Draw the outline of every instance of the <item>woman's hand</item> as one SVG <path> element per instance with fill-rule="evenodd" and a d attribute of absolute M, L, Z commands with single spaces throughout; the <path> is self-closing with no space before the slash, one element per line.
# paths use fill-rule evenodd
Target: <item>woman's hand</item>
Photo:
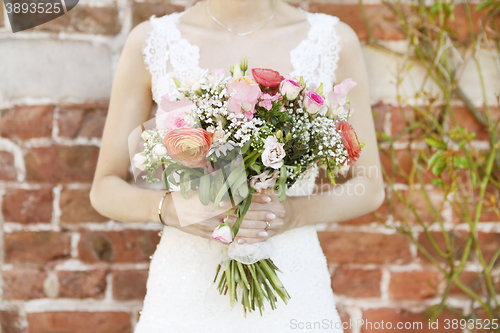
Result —
<path fill-rule="evenodd" d="M 290 229 L 290 207 L 289 209 L 290 198 L 287 198 L 284 203 L 280 203 L 278 197 L 277 192 L 269 189 L 261 191 L 261 193 L 254 193 L 250 207 L 241 224 L 235 241 L 239 243 L 246 243 L 251 244 L 265 241 L 271 237 Z M 236 220 L 236 215 L 230 215 L 229 225 L 233 225 Z M 270 223 L 268 228 L 266 221 Z"/>

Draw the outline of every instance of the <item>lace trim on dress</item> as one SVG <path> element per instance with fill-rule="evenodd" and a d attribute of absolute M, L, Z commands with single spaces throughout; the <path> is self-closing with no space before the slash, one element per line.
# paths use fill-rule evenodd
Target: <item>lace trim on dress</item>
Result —
<path fill-rule="evenodd" d="M 191 73 L 204 71 L 199 67 L 200 50 L 198 46 L 190 44 L 182 35 L 177 27 L 178 20 L 186 12 L 182 12 L 158 17 L 154 15 L 150 18 L 152 27 L 143 50 L 144 61 L 152 76 L 152 92 L 154 101 L 159 105 L 161 98 L 165 93 L 176 94 L 177 92 L 173 79 L 175 77 L 181 80 Z M 335 74 L 341 48 L 341 41 L 335 29 L 336 25 L 339 21 L 338 17 L 320 13 L 307 13 L 307 19 L 311 26 L 306 38 L 300 42 L 298 46 L 290 52 L 290 60 L 294 69 L 290 75 L 303 75 L 307 82 L 318 85 L 323 81 L 325 93 L 331 91 L 336 80 Z M 167 68 L 169 61 L 173 71 L 168 72 Z"/>
<path fill-rule="evenodd" d="M 153 100 L 159 105 L 162 96 L 167 93 L 172 94 L 178 93 L 173 80 L 174 77 L 181 79 L 185 77 L 190 73 L 202 71 L 199 65 L 199 60 L 200 54 L 198 46 L 192 45 L 183 37 L 177 27 L 177 22 L 184 12 L 162 16 L 158 18 L 154 14 L 150 19 L 152 27 L 143 50 L 144 61 L 152 76 L 152 90 Z M 168 62 L 170 62 L 173 71 L 167 71 Z"/>
<path fill-rule="evenodd" d="M 295 76 L 302 75 L 309 83 L 313 83 L 317 86 L 323 82 L 325 92 L 333 91 L 333 85 L 336 81 L 336 70 L 341 48 L 341 40 L 336 31 L 336 26 L 339 21 L 338 17 L 320 13 L 308 13 L 307 19 L 311 26 L 306 39 L 302 40 L 300 44 L 290 52 L 292 66 L 294 70 L 291 74 Z"/>

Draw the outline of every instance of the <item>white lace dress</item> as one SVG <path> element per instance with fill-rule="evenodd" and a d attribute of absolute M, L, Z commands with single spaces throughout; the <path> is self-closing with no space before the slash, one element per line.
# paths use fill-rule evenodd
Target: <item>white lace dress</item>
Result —
<path fill-rule="evenodd" d="M 134 333 L 198 333 L 205 332 L 258 333 L 305 332 L 330 332 L 343 333 L 340 317 L 336 309 L 327 262 L 319 243 L 315 226 L 311 225 L 288 231 L 270 238 L 275 248 L 272 260 L 285 274 L 278 273 L 291 298 L 286 306 L 280 299 L 274 311 L 268 305 L 261 318 L 258 310 L 244 317 L 241 303 L 236 303 L 232 309 L 227 295 L 220 295 L 213 281 L 215 270 L 221 258 L 221 251 L 224 245 L 216 241 L 203 238 L 169 227 L 163 229 L 161 239 L 151 261 L 147 286 L 147 292 L 140 318 L 135 329 Z M 152 75 L 152 91 L 155 102 L 159 105 L 162 94 L 176 92 L 172 77 L 181 79 L 193 71 L 201 71 L 199 64 L 199 49 L 183 38 L 176 25 L 178 19 L 184 13 L 175 13 L 157 18 L 150 18 L 153 28 L 143 50 L 146 64 Z M 341 44 L 334 27 L 340 19 L 330 15 L 306 13 L 311 26 L 307 36 L 290 54 L 294 75 L 302 75 L 310 82 L 318 84 L 322 81 L 327 90 L 335 81 L 335 75 Z M 313 169 L 310 177 L 295 185 L 287 191 L 287 195 L 307 195 L 312 192 L 317 171 Z M 167 62 L 173 70 L 167 73 Z"/>

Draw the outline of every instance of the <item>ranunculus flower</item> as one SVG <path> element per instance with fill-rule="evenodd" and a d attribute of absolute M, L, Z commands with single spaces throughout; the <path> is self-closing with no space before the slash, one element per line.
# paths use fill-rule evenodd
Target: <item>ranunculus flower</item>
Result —
<path fill-rule="evenodd" d="M 221 224 L 217 226 L 214 230 L 212 234 L 212 238 L 227 244 L 232 242 L 233 238 L 231 229 L 229 226 Z"/>
<path fill-rule="evenodd" d="M 327 98 L 334 103 L 336 103 L 342 106 L 346 103 L 346 99 L 349 92 L 349 91 L 357 85 L 357 83 L 350 78 L 348 78 L 344 80 L 339 84 L 334 86 L 334 88 L 332 92 L 330 92 Z"/>
<path fill-rule="evenodd" d="M 182 165 L 194 168 L 199 167 L 204 167 L 208 161 L 205 158 L 210 146 L 213 134 L 201 128 L 195 128 L 185 127 L 183 128 L 174 129 L 167 133 L 163 140 L 169 155 Z"/>
<path fill-rule="evenodd" d="M 286 79 L 281 82 L 280 87 L 280 91 L 281 95 L 285 96 L 287 100 L 292 101 L 294 101 L 298 96 L 298 95 L 302 89 L 301 85 L 294 81 L 289 79 Z"/>
<path fill-rule="evenodd" d="M 168 94 L 163 96 L 156 114 L 156 125 L 157 129 L 166 129 L 170 130 L 183 127 L 191 126 L 192 118 L 190 114 L 194 105 L 194 103 L 186 98 L 185 97 L 178 101 L 174 100 L 173 102 L 170 98 Z"/>
<path fill-rule="evenodd" d="M 227 109 L 229 113 L 233 113 L 237 115 L 242 113 L 250 120 L 252 119 L 255 112 L 255 106 L 261 94 L 260 86 L 247 84 L 243 81 L 238 82 L 232 83 L 227 86 L 227 90 L 229 94 L 235 91 L 235 94 L 228 99 L 227 105 Z"/>
<path fill-rule="evenodd" d="M 286 155 L 284 148 L 284 143 L 278 143 L 276 136 L 270 136 L 266 138 L 264 147 L 264 151 L 261 156 L 263 164 L 274 169 L 279 169 L 283 163 L 283 159 Z"/>
<path fill-rule="evenodd" d="M 244 76 L 242 76 L 233 79 L 233 83 L 236 82 L 243 82 L 250 85 L 257 85 L 257 82 L 252 78 Z"/>
<path fill-rule="evenodd" d="M 256 68 L 252 69 L 252 74 L 256 82 L 261 85 L 265 87 L 272 88 L 278 88 L 280 84 L 285 78 L 278 72 L 270 69 Z"/>
<path fill-rule="evenodd" d="M 309 114 L 313 114 L 313 115 L 317 113 L 324 108 L 325 104 L 324 99 L 320 95 L 313 91 L 309 91 L 305 93 L 304 100 L 304 107 Z"/>
<path fill-rule="evenodd" d="M 147 159 L 147 157 L 141 153 L 138 153 L 134 155 L 134 166 L 138 169 L 142 171 L 146 170 L 145 169 L 145 163 Z"/>
<path fill-rule="evenodd" d="M 345 121 L 341 121 L 337 123 L 336 128 L 340 133 L 342 140 L 342 142 L 348 153 L 349 157 L 349 162 L 348 164 L 352 166 L 357 159 L 359 158 L 361 150 L 361 145 L 359 141 L 356 133 L 352 125 Z"/>
<path fill-rule="evenodd" d="M 250 187 L 251 187 L 259 193 L 260 193 L 262 189 L 266 189 L 271 187 L 275 185 L 276 181 L 279 176 L 279 170 L 274 170 L 271 174 L 269 169 L 259 175 L 254 176 L 250 177 L 250 181 L 249 183 Z"/>

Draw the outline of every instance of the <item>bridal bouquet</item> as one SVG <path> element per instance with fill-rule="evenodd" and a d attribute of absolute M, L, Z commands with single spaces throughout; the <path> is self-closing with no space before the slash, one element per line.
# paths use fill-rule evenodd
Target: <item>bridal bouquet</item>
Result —
<path fill-rule="evenodd" d="M 353 128 L 347 121 L 352 110 L 347 94 L 357 84 L 350 78 L 335 86 L 332 92 L 324 97 L 322 84 L 318 87 L 307 86 L 303 77 L 285 77 L 270 69 L 252 69 L 249 76 L 247 62 L 244 56 L 242 62 L 231 67 L 231 77 L 225 77 L 222 69 L 189 76 L 181 82 L 174 78 L 179 96 L 164 95 L 157 111 L 154 127 L 143 130 L 141 136 L 144 141 L 144 150 L 134 155 L 133 164 L 140 170 L 149 173 L 142 177 L 151 183 L 161 181 L 154 176 L 160 165 L 163 169 L 162 182 L 167 188 L 176 189 L 184 199 L 196 192 L 200 203 L 206 206 L 212 203 L 214 213 L 222 200 L 230 200 L 237 219 L 232 227 L 227 221 L 215 228 L 212 237 L 228 245 L 216 272 L 214 284 L 219 276 L 218 291 L 228 295 L 232 306 L 240 297 L 245 313 L 258 307 L 261 314 L 266 299 L 272 308 L 276 309 L 277 295 L 286 304 L 290 297 L 277 275 L 278 269 L 271 259 L 272 243 L 268 241 L 255 244 L 240 244 L 233 242 L 252 200 L 252 194 L 268 188 L 277 190 L 280 203 L 285 201 L 286 190 L 316 167 L 325 167 L 330 181 L 335 185 L 335 176 L 344 172 L 358 159 L 362 147 Z"/>

